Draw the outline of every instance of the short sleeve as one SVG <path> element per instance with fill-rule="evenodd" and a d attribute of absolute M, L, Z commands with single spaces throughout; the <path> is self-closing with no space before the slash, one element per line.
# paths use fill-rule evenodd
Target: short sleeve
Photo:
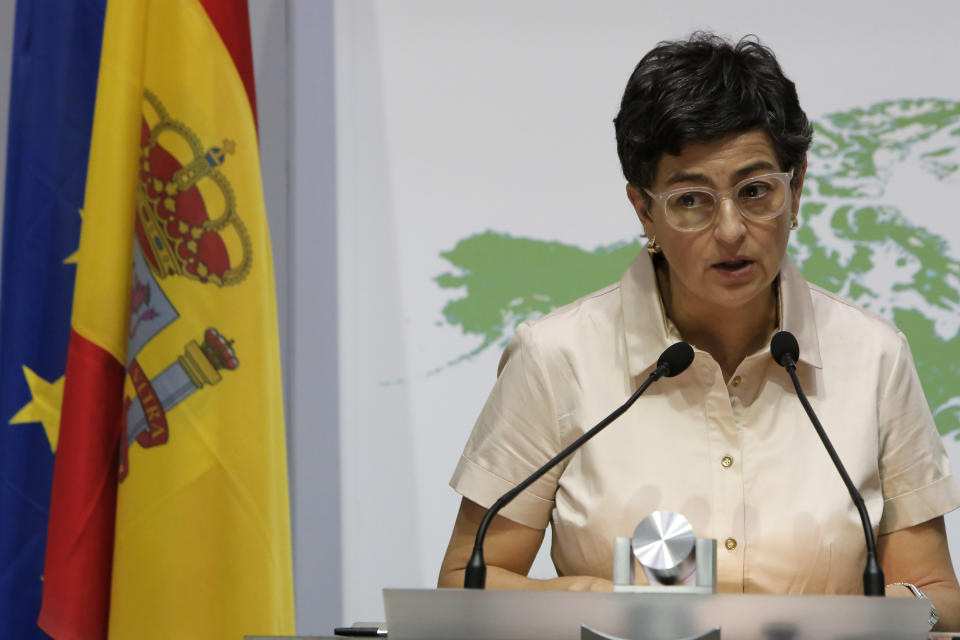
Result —
<path fill-rule="evenodd" d="M 522 323 L 502 356 L 497 380 L 476 423 L 449 484 L 460 495 L 488 508 L 503 494 L 514 487 L 560 451 L 555 405 L 548 378 L 530 325 Z M 523 492 L 499 514 L 531 528 L 546 529 L 552 511 L 558 481 L 563 465 L 558 465 Z"/>
<path fill-rule="evenodd" d="M 899 332 L 896 353 L 891 355 L 891 367 L 879 400 L 880 452 L 879 470 L 884 501 L 884 509 L 879 528 L 881 534 L 916 525 L 947 513 L 960 506 L 960 490 L 951 473 L 949 461 L 925 398 L 906 338 Z"/>

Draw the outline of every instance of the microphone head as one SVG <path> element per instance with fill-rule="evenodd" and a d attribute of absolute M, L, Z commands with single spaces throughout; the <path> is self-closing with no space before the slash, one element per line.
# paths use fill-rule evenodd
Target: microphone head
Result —
<path fill-rule="evenodd" d="M 663 375 L 667 377 L 672 377 L 681 373 L 687 369 L 693 361 L 694 357 L 694 352 L 692 347 L 688 344 L 684 342 L 677 342 L 666 349 L 661 355 L 657 362 L 658 368 L 662 367 L 666 367 L 666 371 Z"/>
<path fill-rule="evenodd" d="M 794 335 L 787 331 L 779 331 L 772 337 L 770 345 L 771 357 L 781 366 L 787 367 L 790 364 L 795 364 L 799 359 L 799 345 Z M 785 360 L 788 355 L 790 360 Z"/>

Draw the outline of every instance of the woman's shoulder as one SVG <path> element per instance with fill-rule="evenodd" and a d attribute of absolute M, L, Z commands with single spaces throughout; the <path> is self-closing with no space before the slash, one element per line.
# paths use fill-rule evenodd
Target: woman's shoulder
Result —
<path fill-rule="evenodd" d="M 815 284 L 808 283 L 816 327 L 821 344 L 834 344 L 847 350 L 861 346 L 871 345 L 884 350 L 899 350 L 905 338 L 901 330 L 888 318 L 876 312 Z"/>
<path fill-rule="evenodd" d="M 573 301 L 555 308 L 543 316 L 529 319 L 522 323 L 539 336 L 573 336 L 583 327 L 596 327 L 598 323 L 608 325 L 619 321 L 622 313 L 621 284 L 617 282 L 583 296 Z"/>
<path fill-rule="evenodd" d="M 623 342 L 615 337 L 623 331 L 621 292 L 621 283 L 614 283 L 554 309 L 540 317 L 526 319 L 518 325 L 501 361 L 501 367 L 509 356 L 519 349 L 527 349 L 547 361 L 577 359 L 589 352 L 598 352 Z"/>

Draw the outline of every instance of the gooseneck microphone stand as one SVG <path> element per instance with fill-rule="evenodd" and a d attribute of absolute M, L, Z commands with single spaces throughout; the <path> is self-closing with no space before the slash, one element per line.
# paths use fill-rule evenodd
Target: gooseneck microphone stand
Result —
<path fill-rule="evenodd" d="M 628 410 L 652 383 L 663 377 L 672 377 L 682 372 L 692 363 L 694 356 L 692 346 L 683 342 L 678 342 L 667 348 L 659 358 L 657 367 L 633 394 L 622 405 L 525 479 L 498 499 L 487 511 L 478 528 L 471 557 L 465 568 L 464 588 L 473 589 L 485 589 L 486 565 L 483 556 L 483 542 L 488 528 L 494 516 L 524 490 Z"/>
<path fill-rule="evenodd" d="M 859 513 L 866 541 L 867 561 L 863 576 L 864 595 L 873 596 L 883 596 L 885 592 L 884 574 L 877 559 L 875 539 L 867 510 L 863 498 L 850 478 L 803 391 L 796 373 L 796 364 L 799 357 L 799 346 L 795 337 L 790 332 L 780 331 L 771 338 L 770 348 L 772 357 L 780 366 L 784 367 L 789 375 L 803 407 L 841 477 Z"/>

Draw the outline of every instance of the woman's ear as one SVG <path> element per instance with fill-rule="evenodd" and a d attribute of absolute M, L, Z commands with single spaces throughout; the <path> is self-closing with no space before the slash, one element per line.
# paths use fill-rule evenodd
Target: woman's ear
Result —
<path fill-rule="evenodd" d="M 797 215 L 799 208 L 807 164 L 807 160 L 805 156 L 801 165 L 795 174 L 791 184 L 792 198 L 792 214 Z"/>
<path fill-rule="evenodd" d="M 655 224 L 647 205 L 647 198 L 642 190 L 628 183 L 626 187 L 627 196 L 644 228 L 646 237 L 653 237 L 656 235 L 655 230 Z"/>

